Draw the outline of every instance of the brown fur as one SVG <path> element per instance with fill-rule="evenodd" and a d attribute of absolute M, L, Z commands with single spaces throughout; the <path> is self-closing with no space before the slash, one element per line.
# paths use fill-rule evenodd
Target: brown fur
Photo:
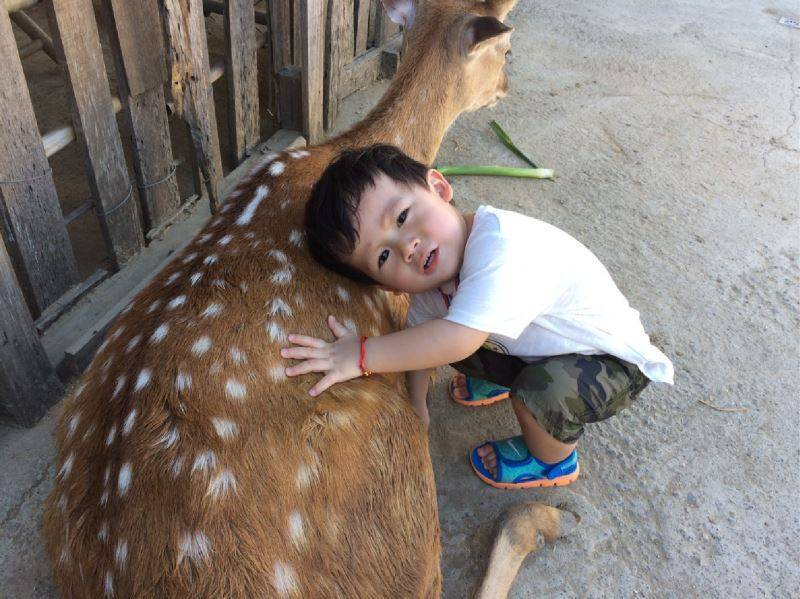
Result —
<path fill-rule="evenodd" d="M 478 44 L 474 56 L 462 56 L 459 39 L 471 15 L 505 15 L 515 1 L 489 3 L 448 0 L 419 6 L 403 63 L 387 94 L 365 120 L 341 136 L 305 153 L 285 152 L 254 170 L 186 249 L 132 303 L 119 318 L 74 393 L 64 401 L 57 431 L 58 459 L 55 486 L 46 503 L 43 530 L 57 585 L 64 597 L 117 597 L 393 596 L 439 596 L 440 588 L 438 514 L 426 432 L 407 402 L 403 380 L 398 376 L 376 376 L 337 385 L 316 399 L 306 393 L 317 376 L 286 380 L 279 351 L 289 331 L 330 337 L 324 318 L 330 314 L 370 336 L 400 328 L 408 300 L 349 282 L 318 267 L 308 255 L 301 236 L 303 208 L 312 183 L 340 149 L 379 142 L 395 143 L 428 164 L 433 158 L 447 128 L 460 112 L 495 102 L 508 85 L 501 69 L 509 35 L 505 33 Z M 269 189 L 248 223 L 243 216 L 262 185 Z M 151 339 L 165 323 L 169 328 L 161 341 Z"/>

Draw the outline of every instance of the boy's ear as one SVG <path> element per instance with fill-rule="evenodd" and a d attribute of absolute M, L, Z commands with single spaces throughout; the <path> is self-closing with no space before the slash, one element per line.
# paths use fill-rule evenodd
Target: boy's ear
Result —
<path fill-rule="evenodd" d="M 435 169 L 428 169 L 427 180 L 429 189 L 438 195 L 441 199 L 447 203 L 452 202 L 453 192 L 452 187 L 449 183 L 439 171 Z"/>

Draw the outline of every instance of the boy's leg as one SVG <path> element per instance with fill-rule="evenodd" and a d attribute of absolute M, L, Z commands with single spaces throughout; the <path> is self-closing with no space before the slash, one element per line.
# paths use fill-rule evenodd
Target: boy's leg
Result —
<path fill-rule="evenodd" d="M 614 415 L 629 406 L 647 384 L 647 379 L 635 366 L 608 355 L 588 356 L 572 354 L 550 358 L 524 367 L 511 385 L 512 404 L 530 452 L 544 463 L 556 463 L 564 459 L 573 451 L 586 423 L 601 421 Z M 485 466 L 493 475 L 496 471 L 496 459 L 491 445 L 486 445 L 477 450 Z"/>

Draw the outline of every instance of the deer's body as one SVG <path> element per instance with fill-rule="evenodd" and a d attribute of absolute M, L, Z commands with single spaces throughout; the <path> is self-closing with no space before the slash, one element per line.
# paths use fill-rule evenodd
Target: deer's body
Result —
<path fill-rule="evenodd" d="M 92 596 L 250 597 L 259 596 L 437 596 L 440 590 L 438 514 L 426 432 L 407 402 L 403 379 L 396 375 L 349 381 L 313 399 L 307 392 L 315 377 L 287 380 L 279 351 L 290 331 L 325 336 L 327 314 L 369 335 L 383 334 L 402 326 L 407 301 L 345 280 L 316 266 L 304 247 L 302 220 L 304 205 L 314 181 L 340 149 L 380 142 L 395 143 L 420 160 L 430 163 L 448 126 L 459 112 L 491 102 L 504 93 L 505 80 L 495 54 L 480 59 L 500 75 L 469 97 L 453 89 L 459 82 L 454 74 L 440 72 L 454 41 L 440 32 L 444 23 L 457 36 L 456 11 L 504 16 L 514 1 L 491 4 L 446 1 L 419 10 L 404 62 L 418 67 L 401 68 L 385 97 L 363 124 L 324 145 L 268 157 L 239 186 L 193 242 L 122 313 L 73 394 L 65 401 L 57 432 L 58 455 L 56 483 L 46 505 L 44 531 L 58 586 L 65 597 Z M 488 37 L 507 45 L 507 32 Z"/>

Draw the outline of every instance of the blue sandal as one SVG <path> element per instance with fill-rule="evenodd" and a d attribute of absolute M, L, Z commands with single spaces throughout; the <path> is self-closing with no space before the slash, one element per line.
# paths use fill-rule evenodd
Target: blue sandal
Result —
<path fill-rule="evenodd" d="M 522 435 L 511 438 L 497 441 L 488 441 L 477 446 L 470 452 L 470 462 L 477 476 L 484 482 L 495 488 L 510 489 L 563 486 L 575 481 L 579 475 L 578 453 L 574 450 L 567 458 L 556 464 L 546 464 L 531 455 Z M 497 460 L 497 476 L 493 476 L 483 464 L 476 450 L 488 444 L 493 447 Z"/>
<path fill-rule="evenodd" d="M 509 398 L 509 388 L 498 385 L 485 380 L 466 375 L 466 385 L 469 396 L 465 399 L 456 398 L 454 394 L 456 377 L 454 375 L 449 384 L 449 393 L 452 400 L 462 405 L 469 406 L 483 406 L 492 404 Z"/>

